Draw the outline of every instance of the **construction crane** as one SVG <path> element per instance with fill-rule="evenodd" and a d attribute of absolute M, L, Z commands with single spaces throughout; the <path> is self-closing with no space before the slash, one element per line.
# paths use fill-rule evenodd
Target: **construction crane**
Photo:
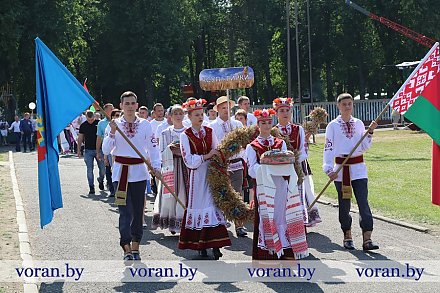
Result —
<path fill-rule="evenodd" d="M 362 13 L 367 16 L 373 19 L 404 35 L 421 44 L 429 48 L 433 46 L 436 41 L 425 36 L 406 27 L 383 17 L 380 17 L 370 12 L 349 0 L 346 0 L 346 4 Z"/>

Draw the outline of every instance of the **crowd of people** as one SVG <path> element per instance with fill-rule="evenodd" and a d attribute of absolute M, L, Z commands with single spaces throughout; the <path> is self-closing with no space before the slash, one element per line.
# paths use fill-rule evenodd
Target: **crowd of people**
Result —
<path fill-rule="evenodd" d="M 126 92 L 121 95 L 119 109 L 110 104 L 104 106 L 105 113 L 112 118 L 96 122 L 95 115 L 87 110 L 83 123 L 79 124 L 77 144 L 84 142 L 84 153 L 78 148 L 78 156 L 84 155 L 90 192 L 94 194 L 93 160 L 97 162 L 99 172 L 98 181 L 100 190 L 104 190 L 104 177 L 111 196 L 115 197 L 119 212 L 120 245 L 124 252 L 123 260 L 141 260 L 140 245 L 144 230 L 149 228 L 145 221 L 146 197 L 155 197 L 153 215 L 150 228 L 168 230 L 172 234 L 179 234 L 178 248 L 195 250 L 203 258 L 208 256 L 210 249 L 215 260 L 223 256 L 220 249 L 232 244 L 226 227 L 234 225 L 237 237 L 248 237 L 245 221 L 236 220 L 229 223 L 215 200 L 207 178 L 211 159 L 215 156 L 221 156 L 219 146 L 225 138 L 239 128 L 256 127 L 256 134 L 246 147 L 241 148 L 228 160 L 227 173 L 229 180 L 225 180 L 255 212 L 253 232 L 252 258 L 261 260 L 286 259 L 300 259 L 308 256 L 307 228 L 322 222 L 316 205 L 308 209 L 315 196 L 311 169 L 308 160 L 308 143 L 310 134 L 305 132 L 302 126 L 292 123 L 292 99 L 280 98 L 273 101 L 273 108 L 249 112 L 250 105 L 248 97 L 240 96 L 237 101 L 239 109 L 231 116 L 235 103 L 225 96 L 219 97 L 215 103 L 206 105 L 206 100 L 190 98 L 184 103 L 165 109 L 161 103 L 154 104 L 151 116 L 147 107 L 138 105 L 136 93 Z M 334 183 L 339 195 L 339 218 L 343 235 L 343 248 L 355 249 L 351 233 L 350 196 L 353 191 L 359 204 L 363 237 L 363 250 L 379 249 L 371 239 L 373 223 L 368 201 L 367 173 L 362 154 L 371 146 L 372 132 L 356 151 L 340 174 L 334 172 L 365 131 L 364 123 L 351 116 L 353 98 L 349 94 L 338 96 L 338 105 L 341 115 L 331 122 L 327 128 L 323 164 L 323 170 Z M 273 153 L 282 157 L 283 163 L 271 163 L 269 157 Z M 295 159 L 299 164 L 300 172 L 294 168 Z M 368 130 L 373 131 L 376 126 L 373 121 Z"/>
<path fill-rule="evenodd" d="M 123 260 L 141 260 L 140 245 L 144 230 L 149 228 L 145 221 L 147 197 L 155 198 L 151 229 L 169 230 L 172 235 L 179 233 L 178 248 L 196 250 L 203 259 L 211 248 L 214 260 L 222 257 L 221 248 L 232 244 L 226 227 L 234 225 L 237 238 L 249 237 L 244 220 L 227 221 L 222 210 L 217 205 L 207 178 L 211 159 L 215 156 L 223 156 L 218 147 L 229 134 L 244 127 L 255 127 L 255 135 L 247 145 L 239 148 L 228 161 L 225 180 L 247 205 L 254 209 L 252 258 L 257 260 L 300 259 L 308 256 L 307 229 L 321 222 L 317 206 L 309 207 L 315 198 L 312 173 L 308 160 L 308 148 L 310 133 L 306 133 L 302 126 L 291 123 L 293 102 L 290 98 L 278 98 L 273 101 L 273 108 L 260 110 L 250 113 L 249 97 L 242 96 L 237 99 L 238 109 L 231 117 L 235 102 L 224 96 L 219 97 L 215 103 L 208 104 L 202 99 L 189 98 L 185 103 L 165 109 L 162 104 L 156 103 L 150 113 L 146 106 L 139 107 L 136 94 L 129 91 L 121 94 L 119 109 L 110 104 L 104 104 L 105 117 L 101 120 L 99 114 L 88 110 L 75 119 L 59 136 L 60 152 L 74 152 L 79 157 L 84 157 L 90 194 L 95 194 L 94 161 L 98 167 L 99 173 L 97 179 L 99 190 L 109 190 L 109 197 L 114 197 L 119 213 L 120 245 L 124 251 Z M 364 123 L 352 116 L 353 98 L 348 94 L 342 94 L 336 99 L 340 115 L 328 124 L 323 159 L 323 170 L 334 183 L 338 194 L 340 227 L 343 235 L 343 248 L 350 250 L 355 249 L 351 231 L 352 220 L 349 214 L 352 194 L 356 197 L 360 213 L 360 225 L 363 237 L 362 249 L 366 251 L 380 248 L 371 239 L 373 221 L 368 202 L 368 176 L 362 154 L 371 147 L 373 132 L 377 124 L 373 121 L 364 140 L 344 165 L 341 172 L 335 172 L 365 132 Z M 27 112 L 21 122 L 17 116 L 16 121 L 6 128 L 14 132 L 19 140 L 23 137 L 23 147 L 33 149 L 30 137 L 35 128 Z"/>
<path fill-rule="evenodd" d="M 22 120 L 17 114 L 14 118 L 14 121 L 10 125 L 4 118 L 0 119 L 0 136 L 1 134 L 0 144 L 5 146 L 9 145 L 8 137 L 9 133 L 13 133 L 14 138 L 15 142 L 15 148 L 16 152 L 21 152 L 34 151 L 36 146 L 36 139 L 37 123 L 36 119 L 32 118 L 29 112 L 24 113 Z"/>

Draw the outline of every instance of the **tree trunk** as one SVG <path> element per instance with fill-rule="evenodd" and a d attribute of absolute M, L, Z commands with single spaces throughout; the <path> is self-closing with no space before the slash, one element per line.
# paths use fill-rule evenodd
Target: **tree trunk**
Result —
<path fill-rule="evenodd" d="M 190 46 L 190 49 L 188 57 L 189 61 L 190 80 L 192 87 L 193 85 L 194 90 L 194 94 L 195 96 L 196 88 L 196 81 L 194 69 L 193 51 L 192 48 L 194 46 Z"/>
<path fill-rule="evenodd" d="M 358 60 L 359 60 L 358 68 L 359 82 L 360 99 L 363 100 L 365 100 L 365 80 L 363 72 L 362 60 L 362 56 L 360 55 Z M 372 93 L 370 93 L 370 99 L 373 98 Z"/>
<path fill-rule="evenodd" d="M 195 82 L 193 86 L 194 88 L 194 96 L 196 97 L 200 97 L 202 92 L 199 84 L 198 77 L 200 73 L 203 69 L 205 55 L 204 48 L 205 38 L 204 34 L 200 35 L 199 35 L 195 41 L 194 45 L 195 51 Z"/>
<path fill-rule="evenodd" d="M 267 39 L 269 40 L 267 44 L 264 48 L 263 61 L 264 72 L 266 81 L 266 91 L 265 102 L 269 104 L 272 102 L 273 96 L 273 87 L 271 79 L 270 66 L 270 54 L 269 49 L 271 36 L 270 38 L 270 34 Z"/>
<path fill-rule="evenodd" d="M 327 95 L 327 101 L 331 102 L 335 100 L 335 96 L 333 94 L 333 85 L 331 67 L 330 61 L 327 59 L 326 63 L 325 61 L 326 75 L 326 79 L 327 87 L 326 85 Z M 338 92 L 335 94 L 339 94 Z"/>
<path fill-rule="evenodd" d="M 154 86 L 153 79 L 150 75 L 148 78 L 147 76 L 145 81 L 146 87 L 146 96 L 147 104 L 146 104 L 148 108 L 151 111 L 153 104 L 154 90 Z"/>
<path fill-rule="evenodd" d="M 257 74 L 258 73 L 254 72 L 254 83 L 251 89 L 250 90 L 250 99 L 256 103 L 257 104 L 261 103 L 258 101 L 257 88 L 258 83 Z"/>

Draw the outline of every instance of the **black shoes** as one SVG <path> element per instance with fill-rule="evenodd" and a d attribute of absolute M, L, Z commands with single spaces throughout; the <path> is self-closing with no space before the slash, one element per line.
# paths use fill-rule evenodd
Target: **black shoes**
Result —
<path fill-rule="evenodd" d="M 212 250 L 214 259 L 217 260 L 224 255 L 221 253 L 219 248 L 213 248 Z M 199 250 L 199 256 L 204 258 L 208 257 L 208 254 L 206 249 L 201 249 L 203 250 Z"/>
<path fill-rule="evenodd" d="M 99 188 L 101 191 L 105 189 L 104 184 L 103 182 L 99 182 Z"/>
<path fill-rule="evenodd" d="M 343 243 L 344 248 L 349 250 L 353 250 L 355 249 L 354 245 L 353 240 L 344 240 Z"/>
<path fill-rule="evenodd" d="M 379 249 L 379 246 L 376 244 L 371 240 L 367 240 L 367 241 L 363 243 L 363 250 L 366 251 L 375 250 Z"/>
<path fill-rule="evenodd" d="M 363 234 L 363 250 L 366 251 L 374 250 L 379 249 L 379 246 L 372 241 L 371 238 L 372 231 L 364 231 Z"/>
<path fill-rule="evenodd" d="M 217 260 L 224 255 L 221 253 L 219 248 L 213 248 L 213 255 L 215 260 Z"/>
<path fill-rule="evenodd" d="M 132 253 L 130 252 L 128 252 L 124 254 L 123 260 L 126 261 L 130 261 L 134 260 L 134 257 Z"/>
<path fill-rule="evenodd" d="M 90 187 L 89 194 L 91 195 L 95 194 L 95 190 L 94 187 Z"/>
<path fill-rule="evenodd" d="M 139 251 L 133 250 L 132 251 L 132 255 L 134 260 L 140 261 L 141 259 Z"/>
<path fill-rule="evenodd" d="M 344 248 L 345 248 L 349 250 L 354 250 L 355 248 L 353 243 L 351 229 L 344 231 L 344 237 L 343 244 Z"/>
<path fill-rule="evenodd" d="M 247 236 L 247 232 L 245 231 L 243 227 L 240 227 L 236 229 L 236 233 L 238 237 L 245 237 Z"/>

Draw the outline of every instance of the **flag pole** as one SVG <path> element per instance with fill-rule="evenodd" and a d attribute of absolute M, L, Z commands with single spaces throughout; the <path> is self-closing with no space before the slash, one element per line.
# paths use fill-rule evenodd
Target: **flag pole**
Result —
<path fill-rule="evenodd" d="M 146 159 L 136 147 L 129 139 L 121 129 L 117 126 L 116 125 L 116 129 L 121 135 L 137 154 L 144 162 L 147 166 L 150 171 L 154 173 L 154 169 L 151 164 L 150 161 Z M 187 209 L 183 203 L 170 188 L 164 181 L 161 175 L 159 176 L 156 175 L 156 177 L 173 196 L 183 209 Z M 104 110 L 95 99 L 94 105 L 104 114 L 110 122 L 111 121 L 111 117 Z"/>
<path fill-rule="evenodd" d="M 349 159 L 368 134 L 370 130 L 371 126 L 371 123 L 370 125 L 363 135 L 344 160 L 339 166 L 336 171 L 334 171 L 337 175 Z M 307 210 L 310 211 L 331 183 L 333 180 L 330 179 L 319 194 L 317 195 L 315 199 L 310 205 Z M 390 103 L 387 104 L 387 105 L 382 111 L 376 118 L 376 119 L 373 121 L 377 123 L 378 121 L 385 112 L 389 109 L 390 105 Z"/>
<path fill-rule="evenodd" d="M 414 76 L 429 57 L 439 44 L 437 41 L 425 56 L 419 63 L 418 65 L 408 77 L 394 96 L 388 103 L 387 105 L 377 117 L 374 121 L 377 123 L 380 118 L 388 109 L 399 94 L 405 87 L 408 83 Z M 347 161 L 351 156 L 367 135 L 369 130 L 370 130 L 371 124 L 370 124 L 369 128 L 361 138 L 356 145 L 335 172 L 335 173 L 339 173 L 342 168 Z M 329 180 L 322 190 L 311 204 L 308 209 L 309 212 L 317 201 L 322 195 L 327 188 L 333 180 Z"/>

